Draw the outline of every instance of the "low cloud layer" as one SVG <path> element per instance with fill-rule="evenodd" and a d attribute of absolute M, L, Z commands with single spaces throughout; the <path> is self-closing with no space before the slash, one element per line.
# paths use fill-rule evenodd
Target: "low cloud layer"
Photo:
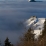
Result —
<path fill-rule="evenodd" d="M 6 2 L 8 3 L 4 2 L 6 3 L 2 2 L 0 4 L 0 38 L 2 42 L 4 41 L 7 36 L 8 36 L 11 42 L 15 44 L 15 43 L 20 35 L 24 32 L 23 24 L 22 26 L 20 22 L 22 22 L 29 18 L 30 18 L 30 16 L 34 15 L 38 17 L 46 17 L 46 2 L 38 2 L 34 3 L 36 2 L 31 2 L 31 3 L 26 1 L 22 1 L 22 2 L 17 3 L 19 2 Z"/>

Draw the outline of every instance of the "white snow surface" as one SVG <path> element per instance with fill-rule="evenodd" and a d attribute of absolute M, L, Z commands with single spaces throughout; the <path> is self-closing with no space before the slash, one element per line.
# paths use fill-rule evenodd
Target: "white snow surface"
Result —
<path fill-rule="evenodd" d="M 31 0 L 28 1 L 30 2 Z"/>
<path fill-rule="evenodd" d="M 28 30 L 31 26 L 32 29 L 34 29 L 33 35 L 34 33 L 35 35 L 36 40 L 39 36 L 40 35 L 42 35 L 43 25 L 44 27 L 45 18 L 38 18 L 35 16 L 30 17 L 32 18 L 27 19 L 24 23 L 24 24 Z"/>

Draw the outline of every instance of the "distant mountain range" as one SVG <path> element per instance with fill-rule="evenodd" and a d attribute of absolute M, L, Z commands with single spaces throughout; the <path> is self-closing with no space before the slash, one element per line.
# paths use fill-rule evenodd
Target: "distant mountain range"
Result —
<path fill-rule="evenodd" d="M 31 2 L 44 2 L 42 1 L 28 1 Z"/>
<path fill-rule="evenodd" d="M 41 1 L 29 0 L 29 2 L 44 2 L 42 1 Z"/>

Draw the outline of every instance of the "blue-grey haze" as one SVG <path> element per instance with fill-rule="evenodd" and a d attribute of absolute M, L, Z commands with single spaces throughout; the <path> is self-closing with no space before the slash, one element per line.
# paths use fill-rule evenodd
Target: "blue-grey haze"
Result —
<path fill-rule="evenodd" d="M 27 19 L 31 17 L 33 15 L 37 16 L 38 17 L 45 17 L 46 19 L 46 2 L 29 2 L 26 0 L 24 1 L 0 1 L 0 40 L 2 41 L 2 45 L 3 43 L 7 36 L 8 38 L 9 36 L 10 41 L 15 44 L 19 38 L 17 37 L 22 36 L 20 35 L 24 32 L 24 28 L 23 25 L 20 24 L 21 21 L 22 23 L 22 21 Z"/>

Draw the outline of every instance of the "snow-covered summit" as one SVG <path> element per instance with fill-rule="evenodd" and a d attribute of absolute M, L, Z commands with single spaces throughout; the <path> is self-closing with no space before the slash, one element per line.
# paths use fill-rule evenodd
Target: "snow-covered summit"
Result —
<path fill-rule="evenodd" d="M 43 25 L 44 27 L 45 18 L 38 18 L 35 16 L 33 16 L 31 17 L 24 22 L 24 24 L 28 30 L 31 26 L 32 29 L 34 29 L 34 33 L 32 34 L 35 34 L 35 38 L 38 38 L 40 34 L 41 35 L 42 35 Z"/>
<path fill-rule="evenodd" d="M 37 20 L 38 19 L 34 16 L 32 16 L 32 17 L 28 19 L 25 23 L 28 25 L 25 26 L 29 26 Z"/>

